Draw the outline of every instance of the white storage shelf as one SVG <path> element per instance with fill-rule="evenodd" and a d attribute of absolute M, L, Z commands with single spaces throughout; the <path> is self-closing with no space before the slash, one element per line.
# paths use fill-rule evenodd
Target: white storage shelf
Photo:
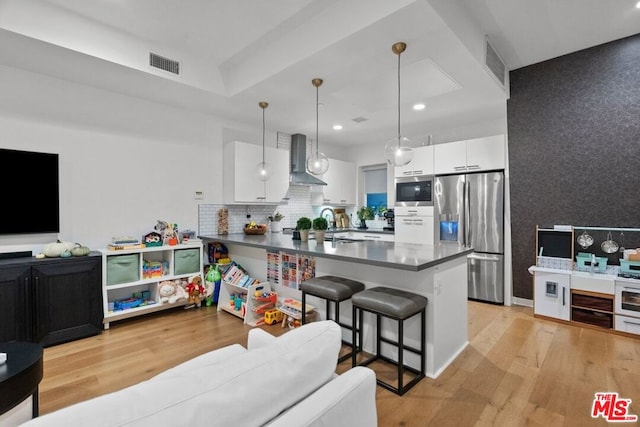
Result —
<path fill-rule="evenodd" d="M 271 292 L 271 287 L 269 282 L 263 282 L 252 285 L 248 287 L 237 286 L 222 279 L 222 285 L 219 296 L 217 308 L 218 311 L 224 311 L 244 320 L 244 323 L 253 326 L 257 326 L 264 317 L 262 313 L 257 313 L 256 309 L 265 303 L 261 301 L 258 301 L 254 298 L 255 292 Z M 241 294 L 244 301 L 240 310 L 235 310 L 235 307 L 230 304 L 230 296 L 233 294 Z"/>
<path fill-rule="evenodd" d="M 184 305 L 188 302 L 185 298 L 173 303 L 161 302 L 157 290 L 158 283 L 167 280 L 187 279 L 195 275 L 202 276 L 203 264 L 203 244 L 179 244 L 181 245 L 150 247 L 136 249 L 114 250 L 104 249 L 100 251 L 102 255 L 102 272 L 104 316 L 104 328 L 108 329 L 111 322 Z M 116 311 L 110 310 L 109 305 L 115 301 L 131 297 L 136 293 L 148 291 L 150 304 Z M 150 277 L 144 277 L 144 261 L 164 264 L 161 275 Z"/>

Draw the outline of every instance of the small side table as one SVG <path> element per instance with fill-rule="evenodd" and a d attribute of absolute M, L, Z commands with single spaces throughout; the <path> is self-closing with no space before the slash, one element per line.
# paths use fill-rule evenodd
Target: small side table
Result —
<path fill-rule="evenodd" d="M 15 407 L 26 399 L 31 395 L 32 397 L 32 415 L 34 419 L 39 415 L 38 388 L 43 375 L 43 349 L 40 344 L 28 342 L 10 342 L 6 343 L 0 343 L 0 352 L 7 353 L 7 360 L 5 364 L 0 365 L 0 397 L 0 416 Z"/>

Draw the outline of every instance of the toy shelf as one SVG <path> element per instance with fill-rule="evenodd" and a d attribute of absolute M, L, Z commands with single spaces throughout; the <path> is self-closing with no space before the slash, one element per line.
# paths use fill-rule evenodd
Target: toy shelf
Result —
<path fill-rule="evenodd" d="M 222 279 L 222 285 L 220 291 L 218 303 L 218 311 L 224 311 L 244 320 L 244 323 L 252 326 L 256 326 L 260 324 L 264 321 L 264 311 L 260 312 L 260 310 L 267 302 L 261 300 L 261 298 L 256 299 L 254 296 L 256 292 L 271 292 L 271 286 L 269 282 L 264 282 L 251 285 L 248 288 L 232 284 Z M 231 295 L 239 295 L 244 301 L 240 310 L 236 310 L 230 305 Z M 271 302 L 272 308 L 275 307 L 275 302 Z"/>
<path fill-rule="evenodd" d="M 187 299 L 183 299 L 173 302 L 162 302 L 158 290 L 158 283 L 165 281 L 186 281 L 190 277 L 198 275 L 203 279 L 203 246 L 202 242 L 117 250 L 104 249 L 100 250 L 102 258 L 103 328 L 108 329 L 111 322 L 171 308 L 187 305 Z M 153 303 L 115 311 L 114 302 L 131 297 L 135 294 L 142 294 L 144 299 Z M 152 274 L 148 268 L 152 263 L 155 268 Z M 147 276 L 153 274 L 152 278 Z"/>

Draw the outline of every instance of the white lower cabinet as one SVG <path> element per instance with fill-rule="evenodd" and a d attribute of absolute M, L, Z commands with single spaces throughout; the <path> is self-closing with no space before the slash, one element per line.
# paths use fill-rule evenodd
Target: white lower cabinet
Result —
<path fill-rule="evenodd" d="M 640 318 L 638 318 L 627 316 L 619 315 L 615 314 L 615 330 L 618 331 L 635 334 L 640 334 Z"/>
<path fill-rule="evenodd" d="M 409 243 L 434 245 L 434 207 L 395 207 L 395 243 Z"/>
<path fill-rule="evenodd" d="M 534 314 L 541 315 L 567 321 L 570 321 L 571 303 L 571 274 L 566 274 L 552 273 L 536 271 L 534 281 Z"/>

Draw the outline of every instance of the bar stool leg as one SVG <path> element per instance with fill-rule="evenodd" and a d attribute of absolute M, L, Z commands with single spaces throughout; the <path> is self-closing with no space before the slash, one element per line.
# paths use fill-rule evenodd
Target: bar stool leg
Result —
<path fill-rule="evenodd" d="M 306 322 L 306 310 L 304 309 L 306 306 L 306 293 L 304 292 L 302 292 L 302 307 L 303 307 L 301 315 L 301 323 L 303 326 Z"/>
<path fill-rule="evenodd" d="M 404 351 L 403 336 L 403 320 L 398 320 L 398 363 L 397 367 L 398 379 L 398 384 L 397 388 L 401 396 L 404 393 L 403 388 L 403 375 L 404 371 L 403 356 Z"/>
<path fill-rule="evenodd" d="M 422 310 L 421 319 L 421 357 L 421 367 L 420 371 L 422 376 L 426 375 L 425 374 L 426 354 L 426 329 L 425 325 L 426 319 L 426 309 Z"/>
<path fill-rule="evenodd" d="M 354 326 L 352 329 L 352 367 L 356 367 L 356 357 L 357 353 L 356 348 L 357 344 L 356 337 L 356 333 L 357 331 L 355 326 L 356 322 L 358 308 L 354 305 L 352 309 L 352 321 Z M 361 345 L 362 338 L 360 335 L 360 347 Z M 360 318 L 362 315 L 362 311 L 360 311 Z M 363 325 L 360 323 L 360 327 Z"/>

